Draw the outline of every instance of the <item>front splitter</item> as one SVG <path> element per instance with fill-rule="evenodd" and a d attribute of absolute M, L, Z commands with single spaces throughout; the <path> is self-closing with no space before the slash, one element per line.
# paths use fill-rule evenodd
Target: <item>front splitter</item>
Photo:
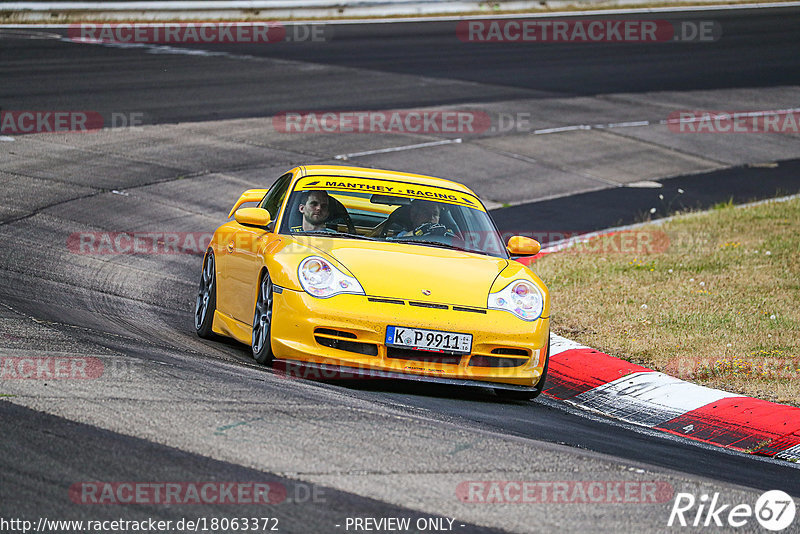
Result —
<path fill-rule="evenodd" d="M 343 366 L 293 360 L 275 360 L 274 366 L 278 372 L 282 372 L 291 378 L 299 378 L 323 380 L 342 380 L 367 378 L 424 382 L 473 387 L 486 387 L 506 390 L 531 392 L 536 391 L 534 387 L 475 380 L 461 379 L 370 369 Z"/>

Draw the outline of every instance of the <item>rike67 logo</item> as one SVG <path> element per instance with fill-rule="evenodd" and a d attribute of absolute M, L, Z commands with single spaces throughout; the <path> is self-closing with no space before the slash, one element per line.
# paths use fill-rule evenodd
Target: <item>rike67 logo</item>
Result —
<path fill-rule="evenodd" d="M 667 526 L 694 527 L 724 526 L 738 528 L 752 523 L 753 517 L 765 529 L 772 531 L 782 531 L 793 523 L 796 513 L 796 505 L 791 496 L 780 490 L 771 490 L 762 494 L 756 501 L 754 507 L 746 503 L 728 503 L 720 498 L 720 494 L 716 492 L 711 496 L 704 494 L 697 498 L 691 493 L 677 493 L 672 507 Z"/>

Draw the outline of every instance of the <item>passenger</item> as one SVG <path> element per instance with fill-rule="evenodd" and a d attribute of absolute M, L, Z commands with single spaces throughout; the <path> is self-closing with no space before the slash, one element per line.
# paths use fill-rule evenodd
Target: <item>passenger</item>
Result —
<path fill-rule="evenodd" d="M 439 203 L 426 200 L 415 200 L 410 204 L 409 219 L 411 223 L 411 227 L 398 233 L 397 237 L 432 235 L 452 235 L 452 232 L 448 230 L 445 226 L 439 223 L 441 212 L 441 207 Z"/>

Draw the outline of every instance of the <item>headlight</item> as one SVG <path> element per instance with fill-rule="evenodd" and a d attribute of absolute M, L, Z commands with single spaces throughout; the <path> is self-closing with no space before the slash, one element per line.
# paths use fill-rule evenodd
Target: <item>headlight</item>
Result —
<path fill-rule="evenodd" d="M 532 321 L 537 319 L 542 315 L 544 304 L 544 298 L 542 292 L 533 284 L 525 280 L 518 280 L 509 284 L 502 290 L 489 294 L 487 308 L 507 311 L 526 321 Z"/>
<path fill-rule="evenodd" d="M 334 266 L 329 261 L 317 256 L 310 256 L 301 262 L 298 269 L 299 280 L 304 290 L 312 296 L 320 298 L 327 298 L 342 293 L 365 294 L 363 289 L 355 278 L 345 274 Z"/>

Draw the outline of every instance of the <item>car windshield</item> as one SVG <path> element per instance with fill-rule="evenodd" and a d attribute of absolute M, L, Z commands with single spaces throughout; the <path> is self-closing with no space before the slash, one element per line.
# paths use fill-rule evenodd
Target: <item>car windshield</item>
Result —
<path fill-rule="evenodd" d="M 288 200 L 280 232 L 286 234 L 318 235 L 323 234 L 339 237 L 449 248 L 506 258 L 507 254 L 493 223 L 479 200 L 469 193 L 436 187 L 360 178 L 307 177 L 298 181 Z"/>

